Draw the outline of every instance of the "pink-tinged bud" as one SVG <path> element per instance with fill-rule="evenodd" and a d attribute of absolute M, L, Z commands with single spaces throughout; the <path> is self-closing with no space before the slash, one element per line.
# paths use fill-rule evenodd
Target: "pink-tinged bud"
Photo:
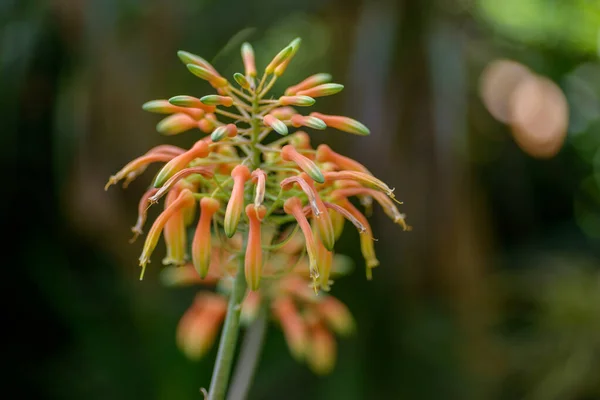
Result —
<path fill-rule="evenodd" d="M 294 358 L 299 361 L 302 360 L 305 355 L 307 348 L 307 336 L 306 327 L 292 299 L 288 297 L 278 297 L 272 304 L 272 310 L 275 317 L 279 320 L 287 343 L 291 353 Z"/>
<path fill-rule="evenodd" d="M 391 188 L 383 182 L 372 175 L 357 171 L 341 171 L 337 172 L 328 172 L 324 174 L 326 181 L 346 180 L 359 182 L 359 183 L 375 189 L 380 191 L 393 198 L 394 196 L 394 189 Z"/>
<path fill-rule="evenodd" d="M 163 231 L 163 235 L 166 246 L 166 256 L 163 260 L 163 265 L 181 265 L 185 263 L 186 250 L 187 246 L 187 240 L 184 219 L 184 207 L 183 207 L 173 213 L 166 223 Z M 178 190 L 172 190 L 167 196 L 165 203 L 165 209 L 169 207 L 176 199 L 178 195 Z M 195 206 L 192 203 L 191 207 Z"/>
<path fill-rule="evenodd" d="M 187 114 L 183 113 L 178 113 L 169 116 L 163 119 L 156 125 L 156 129 L 160 134 L 169 136 L 176 135 L 180 133 L 184 132 L 197 127 L 198 122 Z"/>
<path fill-rule="evenodd" d="M 202 103 L 211 106 L 216 106 L 220 105 L 222 106 L 229 107 L 233 105 L 233 100 L 232 98 L 228 96 L 212 95 L 206 95 L 208 96 L 203 96 L 200 100 Z"/>
<path fill-rule="evenodd" d="M 262 274 L 262 265 L 263 267 L 261 240 L 261 221 L 264 217 L 266 213 L 266 208 L 262 206 L 255 208 L 253 204 L 248 204 L 245 211 L 249 221 L 249 225 L 248 238 L 245 257 L 245 275 L 247 283 L 251 291 L 256 291 L 259 287 Z"/>
<path fill-rule="evenodd" d="M 290 120 L 294 127 L 299 127 L 303 126 L 319 130 L 323 130 L 327 128 L 325 122 L 316 117 L 312 116 L 304 116 L 297 114 L 292 116 Z"/>
<path fill-rule="evenodd" d="M 334 369 L 336 358 L 337 347 L 334 336 L 324 327 L 320 324 L 318 324 L 312 328 L 310 336 L 309 349 L 307 355 L 307 363 L 313 372 L 319 375 L 325 375 L 330 373 Z"/>
<path fill-rule="evenodd" d="M 215 72 L 200 66 L 193 64 L 187 64 L 186 66 L 190 72 L 191 72 L 196 76 L 202 79 L 207 81 L 215 88 L 224 87 L 228 85 L 228 81 L 224 78 L 215 73 Z"/>
<path fill-rule="evenodd" d="M 341 234 L 343 230 L 344 224 L 344 220 L 347 219 L 356 227 L 360 234 L 366 232 L 366 227 L 357 219 L 344 208 L 336 204 L 332 203 L 324 202 L 325 206 L 331 210 L 330 215 L 332 219 L 332 224 L 334 227 L 334 236 L 336 241 Z"/>
<path fill-rule="evenodd" d="M 204 118 L 199 121 L 198 122 L 198 128 L 204 133 L 210 133 L 214 130 L 215 126 L 215 123 L 213 119 L 208 118 Z"/>
<path fill-rule="evenodd" d="M 333 331 L 341 336 L 347 336 L 354 332 L 355 328 L 355 324 L 354 319 L 346 306 L 339 300 L 332 296 L 326 296 L 321 303 L 317 307 L 320 315 L 321 315 L 328 325 Z"/>
<path fill-rule="evenodd" d="M 332 150 L 327 144 L 322 144 L 317 147 L 316 160 L 322 163 L 326 162 L 330 162 L 336 165 L 343 170 L 351 170 L 365 173 L 366 174 L 372 175 L 367 168 L 358 162 L 348 157 L 342 155 Z"/>
<path fill-rule="evenodd" d="M 342 131 L 358 135 L 365 136 L 370 134 L 370 130 L 364 125 L 358 121 L 348 117 L 341 116 L 327 115 L 315 112 L 314 112 L 309 115 L 321 119 L 328 126 Z"/>
<path fill-rule="evenodd" d="M 211 140 L 216 143 L 220 141 L 226 137 L 235 137 L 237 134 L 237 128 L 235 124 L 227 124 L 216 128 L 212 133 L 211 136 Z"/>
<path fill-rule="evenodd" d="M 265 74 L 270 74 L 274 72 L 275 68 L 292 56 L 293 51 L 293 47 L 289 44 L 288 46 L 281 50 L 267 66 L 265 70 Z"/>
<path fill-rule="evenodd" d="M 269 114 L 265 116 L 264 115 L 263 122 L 265 125 L 270 127 L 274 130 L 281 135 L 287 135 L 288 133 L 288 129 L 286 125 L 281 121 L 270 114 Z"/>
<path fill-rule="evenodd" d="M 207 276 L 211 262 L 211 223 L 213 216 L 218 210 L 220 206 L 219 201 L 213 198 L 206 197 L 201 199 L 200 204 L 200 217 L 196 229 L 192 245 L 192 261 L 196 270 L 202 279 Z"/>
<path fill-rule="evenodd" d="M 167 100 L 153 100 L 143 104 L 142 108 L 146 111 L 161 114 L 168 114 L 183 113 L 187 114 L 193 118 L 193 119 L 198 120 L 204 115 L 204 110 L 200 109 L 180 107 L 172 104 Z"/>
<path fill-rule="evenodd" d="M 178 51 L 177 54 L 180 59 L 185 65 L 192 64 L 202 67 L 212 72 L 215 76 L 220 76 L 214 67 L 207 61 L 201 57 L 192 53 L 184 51 Z"/>
<path fill-rule="evenodd" d="M 343 90 L 344 86 L 340 84 L 332 83 L 327 83 L 325 84 L 319 85 L 309 89 L 298 91 L 295 95 L 304 96 L 308 96 L 312 98 L 327 96 L 332 95 L 338 93 Z"/>
<path fill-rule="evenodd" d="M 276 118 L 280 120 L 286 120 L 290 119 L 293 115 L 297 114 L 296 110 L 291 107 L 287 106 L 285 107 L 279 107 L 272 110 L 269 114 Z"/>
<path fill-rule="evenodd" d="M 261 299 L 260 292 L 253 291 L 249 291 L 246 296 L 242 303 L 241 320 L 243 324 L 248 324 L 255 320 L 259 312 L 261 303 Z"/>
<path fill-rule="evenodd" d="M 299 149 L 311 149 L 310 141 L 310 137 L 306 132 L 302 131 L 297 131 L 290 135 L 290 143 L 294 148 Z"/>
<path fill-rule="evenodd" d="M 285 95 L 295 95 L 300 91 L 309 89 L 318 85 L 330 82 L 332 78 L 331 74 L 324 73 L 320 73 L 311 76 L 294 86 L 289 87 L 285 92 Z"/>
<path fill-rule="evenodd" d="M 212 178 L 213 174 L 211 170 L 206 167 L 190 167 L 177 172 L 162 185 L 160 189 L 156 189 L 154 193 L 148 200 L 152 203 L 157 203 L 159 199 L 172 189 L 180 180 L 190 175 L 195 174 L 199 174 L 207 178 Z"/>
<path fill-rule="evenodd" d="M 127 177 L 132 173 L 136 176 L 138 175 L 137 173 L 140 169 L 144 170 L 148 164 L 155 162 L 168 162 L 175 158 L 172 154 L 158 153 L 152 153 L 139 157 L 134 160 L 130 162 L 124 167 L 116 174 L 111 176 L 106 184 L 104 189 L 107 190 L 110 186 L 115 184 L 121 180 Z"/>
<path fill-rule="evenodd" d="M 158 173 L 153 183 L 153 187 L 160 187 L 170 178 L 176 173 L 184 168 L 195 158 L 205 158 L 210 152 L 209 148 L 206 142 L 200 140 L 196 142 L 190 150 L 174 158 L 165 165 Z"/>
<path fill-rule="evenodd" d="M 302 204 L 299 198 L 295 197 L 291 197 L 284 202 L 284 211 L 288 214 L 294 216 L 303 233 L 305 240 L 307 252 L 309 259 L 309 265 L 310 275 L 313 280 L 313 285 L 316 292 L 317 287 L 317 281 L 319 277 L 317 266 L 317 252 L 315 239 L 309 223 L 305 215 L 304 214 Z"/>
<path fill-rule="evenodd" d="M 227 302 L 223 297 L 215 295 L 200 294 L 195 302 L 186 312 L 181 319 L 178 326 L 176 338 L 178 346 L 188 358 L 196 360 L 202 358 L 210 349 L 214 343 L 218 332 L 226 313 L 227 307 Z"/>
<path fill-rule="evenodd" d="M 304 95 L 296 95 L 294 96 L 284 96 L 280 97 L 278 101 L 282 105 L 286 106 L 290 105 L 303 106 L 310 106 L 315 103 L 315 99 L 311 97 Z"/>
<path fill-rule="evenodd" d="M 257 74 L 255 64 L 255 60 L 254 51 L 252 47 L 249 43 L 246 42 L 242 44 L 241 50 L 241 54 L 245 70 L 245 75 L 251 77 L 255 77 Z"/>
<path fill-rule="evenodd" d="M 338 196 L 333 192 L 331 197 L 337 198 L 336 203 L 345 209 L 365 227 L 365 231 L 360 236 L 361 251 L 366 262 L 367 270 L 367 276 L 370 277 L 370 269 L 378 266 L 379 262 L 376 257 L 373 243 L 374 241 L 371 228 L 365 216 L 357 209 L 353 206 L 347 198 Z"/>
<path fill-rule="evenodd" d="M 131 228 L 131 229 L 134 234 L 133 238 L 129 241 L 132 243 L 136 240 L 139 235 L 143 234 L 142 228 L 145 223 L 147 216 L 147 211 L 150 205 L 150 198 L 156 193 L 158 189 L 154 188 L 149 188 L 142 196 L 139 202 L 138 207 L 138 217 L 135 226 Z"/>
<path fill-rule="evenodd" d="M 232 170 L 231 175 L 233 179 L 233 186 L 232 191 L 226 210 L 224 220 L 224 230 L 228 238 L 231 238 L 236 231 L 244 205 L 244 185 L 251 175 L 249 169 L 244 165 L 238 165 Z"/>
<path fill-rule="evenodd" d="M 251 86 L 250 87 L 250 83 L 244 75 L 236 72 L 233 76 L 235 81 L 244 89 L 249 90 Z"/>
<path fill-rule="evenodd" d="M 313 180 L 319 183 L 324 183 L 325 179 L 323 175 L 318 167 L 315 163 L 305 156 L 299 153 L 294 147 L 290 145 L 282 146 L 281 156 L 284 161 L 292 161 Z"/>
<path fill-rule="evenodd" d="M 139 259 L 142 270 L 140 280 L 143 279 L 143 275 L 145 270 L 146 265 L 150 262 L 150 257 L 153 251 L 156 246 L 161 233 L 166 223 L 173 215 L 175 213 L 183 208 L 192 206 L 195 201 L 194 197 L 191 191 L 184 189 L 179 193 L 179 195 L 156 219 L 151 228 L 146 239 L 142 253 Z"/>
<path fill-rule="evenodd" d="M 180 96 L 175 96 L 169 99 L 169 103 L 182 108 L 193 108 L 203 110 L 204 112 L 211 113 L 215 111 L 215 107 L 212 105 L 208 105 L 204 103 L 199 99 L 195 97 L 186 95 L 178 95 Z"/>
<path fill-rule="evenodd" d="M 266 189 L 266 182 L 267 176 L 265 172 L 260 169 L 256 169 L 251 173 L 252 180 L 256 185 L 255 191 L 254 204 L 255 208 L 261 206 L 264 200 Z"/>
<path fill-rule="evenodd" d="M 326 248 L 321 240 L 317 240 L 317 255 L 318 259 L 317 264 L 319 272 L 319 281 L 321 288 L 325 291 L 329 291 L 330 288 L 329 283 L 329 278 L 330 276 L 333 258 L 333 253 Z M 313 222 L 315 221 L 313 218 Z"/>

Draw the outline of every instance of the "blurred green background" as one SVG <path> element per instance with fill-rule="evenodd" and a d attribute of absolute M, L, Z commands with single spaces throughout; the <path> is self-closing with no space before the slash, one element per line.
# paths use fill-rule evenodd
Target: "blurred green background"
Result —
<path fill-rule="evenodd" d="M 332 293 L 349 305 L 359 323 L 356 336 L 340 341 L 337 366 L 330 376 L 318 378 L 291 359 L 279 328 L 271 326 L 250 399 L 600 399 L 600 65 L 599 61 L 600 3 L 596 0 L 252 0 L 46 0 L 0 0 L 0 67 L 1 159 L 4 173 L 2 219 L 6 235 L 18 240 L 7 249 L 5 344 L 4 392 L 10 398 L 69 399 L 200 399 L 199 387 L 208 385 L 215 351 L 199 363 L 186 360 L 175 346 L 175 324 L 194 297 L 194 289 L 170 290 L 159 285 L 157 268 L 150 268 L 141 284 L 136 260 L 142 243 L 128 244 L 139 197 L 153 175 L 147 174 L 126 189 L 102 190 L 109 175 L 152 146 L 165 142 L 186 146 L 193 142 L 193 133 L 162 139 L 154 130 L 159 117 L 141 111 L 144 101 L 181 94 L 202 95 L 203 87 L 175 57 L 181 48 L 209 59 L 226 77 L 242 69 L 238 48 L 245 39 L 253 43 L 260 66 L 297 35 L 304 39 L 300 50 L 277 87 L 279 91 L 313 73 L 329 72 L 347 88 L 340 95 L 320 101 L 322 112 L 352 116 L 371 128 L 371 137 L 360 138 L 333 131 L 313 133 L 314 144 L 326 141 L 335 149 L 356 158 L 395 189 L 414 231 L 404 233 L 377 209 L 372 219 L 380 265 L 371 282 L 365 281 L 356 233 L 348 229 L 337 248 L 357 261 L 355 273 L 337 282 Z M 537 158 L 536 142 L 517 145 L 521 131 L 494 118 L 493 103 L 504 85 L 491 85 L 488 102 L 482 100 L 482 73 L 493 60 L 512 59 L 559 86 L 555 104 L 563 112 L 541 112 L 540 124 L 558 116 L 557 155 Z M 560 106 L 566 98 L 568 121 Z"/>

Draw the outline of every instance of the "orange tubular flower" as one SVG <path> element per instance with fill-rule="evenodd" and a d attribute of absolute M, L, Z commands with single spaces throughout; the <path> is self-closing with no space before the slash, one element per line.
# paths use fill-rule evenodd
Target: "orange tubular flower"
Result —
<path fill-rule="evenodd" d="M 181 319 L 177 331 L 177 343 L 181 350 L 191 359 L 199 359 L 203 357 L 212 346 L 214 342 L 220 326 L 224 318 L 227 308 L 227 302 L 223 297 L 216 295 L 201 294 L 197 296 L 195 302 L 186 312 Z"/>
<path fill-rule="evenodd" d="M 286 125 L 281 121 L 275 117 L 271 114 L 267 115 L 263 118 L 263 123 L 271 128 L 281 135 L 287 135 L 288 133 L 288 129 Z"/>
<path fill-rule="evenodd" d="M 326 291 L 330 291 L 330 284 L 329 280 L 333 258 L 333 253 L 326 248 L 321 240 L 317 240 L 317 259 L 318 257 L 317 265 L 319 272 L 319 283 L 321 288 Z"/>
<path fill-rule="evenodd" d="M 319 183 L 324 183 L 325 179 L 322 173 L 316 164 L 312 161 L 298 152 L 294 147 L 290 145 L 285 145 L 281 150 L 281 156 L 284 161 L 293 161 L 301 169 L 313 180 Z"/>
<path fill-rule="evenodd" d="M 162 261 L 164 265 L 181 265 L 185 263 L 186 250 L 187 246 L 186 242 L 187 240 L 185 228 L 184 208 L 183 207 L 174 212 L 165 225 L 163 232 L 167 252 L 165 257 Z M 178 194 L 178 190 L 172 190 L 169 193 L 165 202 L 165 208 L 168 208 L 176 199 Z"/>
<path fill-rule="evenodd" d="M 310 336 L 309 349 L 307 356 L 307 361 L 312 370 L 319 375 L 325 375 L 331 372 L 335 364 L 337 346 L 333 335 L 321 324 L 317 324 L 312 327 Z"/>
<path fill-rule="evenodd" d="M 335 152 L 326 144 L 322 144 L 317 147 L 316 158 L 317 161 L 322 163 L 326 162 L 330 162 L 336 165 L 343 170 L 350 170 L 362 172 L 366 174 L 372 175 L 366 167 L 354 160 L 348 157 L 346 157 Z"/>
<path fill-rule="evenodd" d="M 336 203 L 345 209 L 365 227 L 365 231 L 360 236 L 361 251 L 366 262 L 367 270 L 367 277 L 371 280 L 371 269 L 378 266 L 380 262 L 376 259 L 373 243 L 374 240 L 370 226 L 365 216 L 357 209 L 353 206 L 347 198 L 343 197 L 336 197 L 335 192 L 331 195 L 336 199 Z"/>
<path fill-rule="evenodd" d="M 282 297 L 276 299 L 272 304 L 273 313 L 280 323 L 282 327 L 287 344 L 294 358 L 300 361 L 304 356 L 307 349 L 307 336 L 305 324 L 298 312 L 291 298 L 287 297 Z"/>
<path fill-rule="evenodd" d="M 156 189 L 154 193 L 148 200 L 152 203 L 157 203 L 160 198 L 166 193 L 170 191 L 180 180 L 190 175 L 195 174 L 199 174 L 207 178 L 212 178 L 213 174 L 208 168 L 204 167 L 190 167 L 177 172 L 172 176 L 164 183 L 162 187 Z"/>
<path fill-rule="evenodd" d="M 231 173 L 234 182 L 231 195 L 225 212 L 224 229 L 227 237 L 231 238 L 236 231 L 244 205 L 244 185 L 251 175 L 249 169 L 244 165 L 237 165 Z"/>
<path fill-rule="evenodd" d="M 279 107 L 274 109 L 268 114 L 280 120 L 287 120 L 291 118 L 292 116 L 296 114 L 296 110 L 291 107 Z"/>
<path fill-rule="evenodd" d="M 318 85 L 330 82 L 332 78 L 331 74 L 324 73 L 320 73 L 311 76 L 294 86 L 289 87 L 285 92 L 286 96 L 294 95 L 300 91 L 309 89 Z"/>
<path fill-rule="evenodd" d="M 288 214 L 294 216 L 304 235 L 305 239 L 307 252 L 309 257 L 309 267 L 311 276 L 313 280 L 313 286 L 316 292 L 317 288 L 317 282 L 319 275 L 317 265 L 317 251 L 314 236 L 309 223 L 303 211 L 301 201 L 296 197 L 290 197 L 284 204 L 284 211 Z"/>
<path fill-rule="evenodd" d="M 115 184 L 121 180 L 127 177 L 129 174 L 146 167 L 149 164 L 155 162 L 168 162 L 175 158 L 172 154 L 155 153 L 153 154 L 147 154 L 137 158 L 129 163 L 124 167 L 116 174 L 111 176 L 104 189 L 107 190 L 110 186 Z"/>
<path fill-rule="evenodd" d="M 249 221 L 249 225 L 248 238 L 245 257 L 245 274 L 247 283 L 251 290 L 256 291 L 259 287 L 262 272 L 262 258 L 261 235 L 261 228 L 260 230 L 261 221 L 264 217 L 266 213 L 266 208 L 262 206 L 257 208 L 252 204 L 248 204 L 245 211 Z"/>
<path fill-rule="evenodd" d="M 142 253 L 139 259 L 142 270 L 140 279 L 142 281 L 146 265 L 150 262 L 150 257 L 158 241 L 160 234 L 168 220 L 179 210 L 185 207 L 189 207 L 193 205 L 195 201 L 194 197 L 191 191 L 187 189 L 183 189 L 179 194 L 179 195 L 158 217 L 153 224 L 146 239 Z"/>
<path fill-rule="evenodd" d="M 333 296 L 326 296 L 324 300 L 320 303 L 318 305 L 317 309 L 327 323 L 334 332 L 342 336 L 346 336 L 352 333 L 355 328 L 355 322 L 347 307 L 341 302 Z"/>
<path fill-rule="evenodd" d="M 201 278 L 205 278 L 208 274 L 211 261 L 211 223 L 213 216 L 218 210 L 220 208 L 220 204 L 218 200 L 206 197 L 201 199 L 200 204 L 200 217 L 196 229 L 192 245 L 192 258 L 193 264 Z"/>
<path fill-rule="evenodd" d="M 362 172 L 354 171 L 341 171 L 337 172 L 327 172 L 324 176 L 327 181 L 342 180 L 348 180 L 355 181 L 368 186 L 384 192 L 387 196 L 394 197 L 394 189 L 389 188 L 385 183 L 369 174 L 366 174 Z"/>
<path fill-rule="evenodd" d="M 170 178 L 176 173 L 184 168 L 195 158 L 205 158 L 209 153 L 209 149 L 207 143 L 201 140 L 196 142 L 190 150 L 174 158 L 165 165 L 158 173 L 153 183 L 153 186 L 159 188 Z"/>
<path fill-rule="evenodd" d="M 312 216 L 317 226 L 320 238 L 323 244 L 327 250 L 333 250 L 335 240 L 334 235 L 335 237 L 331 219 L 322 199 L 318 195 L 314 197 L 319 213 Z M 305 180 L 312 191 L 316 193 L 316 190 L 313 183 L 305 173 L 301 174 L 301 176 Z"/>

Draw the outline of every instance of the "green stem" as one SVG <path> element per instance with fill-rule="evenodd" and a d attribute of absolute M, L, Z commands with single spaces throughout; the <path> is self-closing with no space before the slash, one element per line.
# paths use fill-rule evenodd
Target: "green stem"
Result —
<path fill-rule="evenodd" d="M 210 387 L 208 400 L 224 400 L 230 374 L 239 331 L 241 309 L 241 305 L 246 291 L 246 282 L 244 272 L 244 258 L 241 257 L 238 269 L 234 279 L 233 286 L 229 301 L 226 318 L 220 340 L 218 352 Z"/>
<path fill-rule="evenodd" d="M 242 400 L 246 399 L 249 390 L 251 386 L 260 357 L 266 331 L 267 323 L 266 311 L 263 307 L 258 317 L 247 330 L 241 348 L 239 358 L 232 381 L 231 388 L 226 400 Z"/>

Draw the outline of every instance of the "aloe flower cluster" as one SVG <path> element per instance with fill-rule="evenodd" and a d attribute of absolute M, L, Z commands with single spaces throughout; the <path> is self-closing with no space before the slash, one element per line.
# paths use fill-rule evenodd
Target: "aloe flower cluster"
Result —
<path fill-rule="evenodd" d="M 235 84 L 219 74 L 213 66 L 201 57 L 181 50 L 178 55 L 189 71 L 212 86 L 217 93 L 199 97 L 184 95 L 144 103 L 143 110 L 168 115 L 157 124 L 158 132 L 167 136 L 200 130 L 200 137 L 189 150 L 167 144 L 158 146 L 128 164 L 110 178 L 107 187 L 120 181 L 126 186 L 153 163 L 164 163 L 140 201 L 138 220 L 133 228 L 134 238 L 143 234 L 148 208 L 163 201 L 163 210 L 149 228 L 140 258 L 141 278 L 162 235 L 166 248 L 163 276 L 170 285 L 196 283 L 216 286 L 216 291 L 202 291 L 181 320 L 177 336 L 178 345 L 192 358 L 200 357 L 210 348 L 227 313 L 241 313 L 242 321 L 251 322 L 262 308 L 281 325 L 293 356 L 304 360 L 318 373 L 330 372 L 335 359 L 334 333 L 342 335 L 352 332 L 352 317 L 345 306 L 329 294 L 333 279 L 347 270 L 344 256 L 334 255 L 334 247 L 347 221 L 358 231 L 368 279 L 379 264 L 375 254 L 373 233 L 365 215 L 356 205 L 370 209 L 375 202 L 405 230 L 410 229 L 397 207 L 393 189 L 377 178 L 362 164 L 338 153 L 325 144 L 313 148 L 308 134 L 302 129 L 321 130 L 332 128 L 360 136 L 369 135 L 368 127 L 351 118 L 314 112 L 300 113 L 301 108 L 313 106 L 317 98 L 338 93 L 344 86 L 331 82 L 330 74 L 318 73 L 286 89 L 282 96 L 271 95 L 271 89 L 287 68 L 301 44 L 297 38 L 277 54 L 258 77 L 251 45 L 245 42 L 240 48 L 245 72 L 232 75 Z M 228 303 L 238 303 L 228 311 Z"/>

